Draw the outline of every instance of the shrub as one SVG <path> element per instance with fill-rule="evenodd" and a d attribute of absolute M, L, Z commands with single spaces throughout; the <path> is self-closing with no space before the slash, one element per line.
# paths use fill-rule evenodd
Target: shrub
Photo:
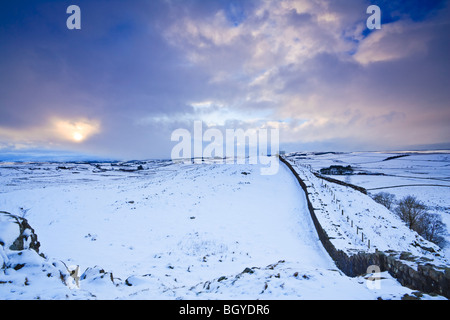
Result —
<path fill-rule="evenodd" d="M 445 235 L 446 233 L 446 227 L 439 215 L 428 213 L 421 217 L 419 224 L 417 232 L 426 239 L 436 244 L 442 248 L 446 245 Z"/>
<path fill-rule="evenodd" d="M 395 201 L 395 195 L 385 192 L 381 192 L 376 194 L 372 197 L 376 202 L 381 204 L 390 210 L 392 207 Z"/>
<path fill-rule="evenodd" d="M 442 247 L 446 244 L 445 238 L 446 230 L 445 225 L 442 221 L 440 216 L 436 214 L 431 214 L 427 212 L 427 208 L 423 203 L 412 196 L 406 196 L 398 202 L 398 206 L 395 208 L 394 212 L 407 224 L 409 228 L 415 231 L 427 240 L 428 240 Z"/>
<path fill-rule="evenodd" d="M 410 229 L 417 230 L 419 222 L 422 216 L 426 214 L 427 210 L 425 205 L 421 201 L 417 200 L 415 196 L 406 196 L 398 202 L 398 206 L 395 209 L 395 213 L 407 224 Z"/>

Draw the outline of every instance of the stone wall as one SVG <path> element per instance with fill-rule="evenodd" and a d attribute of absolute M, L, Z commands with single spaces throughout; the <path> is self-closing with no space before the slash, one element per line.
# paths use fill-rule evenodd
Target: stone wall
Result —
<path fill-rule="evenodd" d="M 342 272 L 348 276 L 353 277 L 366 274 L 369 266 L 374 265 L 378 266 L 381 271 L 387 271 L 403 285 L 426 293 L 435 293 L 450 298 L 450 268 L 446 267 L 441 268 L 423 261 L 417 257 L 413 257 L 406 252 L 384 252 L 378 251 L 374 253 L 359 252 L 358 254 L 349 255 L 343 251 L 336 248 L 331 242 L 326 232 L 320 224 L 309 198 L 307 187 L 296 171 L 287 160 L 279 157 L 280 161 L 286 165 L 294 175 L 305 193 L 309 211 L 320 240 L 328 253 Z"/>
<path fill-rule="evenodd" d="M 315 176 L 321 179 L 334 183 L 344 186 L 349 187 L 362 193 L 367 195 L 367 191 L 365 188 L 351 184 L 335 179 L 317 173 L 313 173 Z"/>

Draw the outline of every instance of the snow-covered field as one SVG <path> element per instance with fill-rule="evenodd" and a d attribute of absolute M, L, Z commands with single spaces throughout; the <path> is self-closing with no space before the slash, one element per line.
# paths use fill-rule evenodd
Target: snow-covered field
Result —
<path fill-rule="evenodd" d="M 0 299 L 378 299 L 399 299 L 406 294 L 412 295 L 413 290 L 402 286 L 387 273 L 383 272 L 375 287 L 364 277 L 349 278 L 339 271 L 320 243 L 306 207 L 306 198 L 294 177 L 284 165 L 280 165 L 278 174 L 270 176 L 260 175 L 260 165 L 190 164 L 176 164 L 166 161 L 147 161 L 139 163 L 0 163 L 0 209 L 27 219 L 37 235 L 44 258 L 29 250 L 14 252 L 7 249 L 5 228 L 0 229 L 0 239 L 4 245 L 2 256 L 4 266 L 0 271 Z M 81 272 L 79 287 L 67 277 L 63 277 L 65 266 L 79 265 Z M 424 295 L 426 299 L 443 298 Z M 5 227 L 8 220 L 0 219 Z"/>
<path fill-rule="evenodd" d="M 387 192 L 393 194 L 399 200 L 408 195 L 414 196 L 428 207 L 429 212 L 439 214 L 447 227 L 447 240 L 448 244 L 443 250 L 448 260 L 450 257 L 450 151 L 441 151 L 439 152 L 406 152 L 390 153 L 374 152 L 346 153 L 302 154 L 292 155 L 289 159 L 296 159 L 300 163 L 310 166 L 315 171 L 334 165 L 345 166 L 349 165 L 355 170 L 353 175 L 329 175 L 333 178 L 366 188 L 371 195 L 380 192 Z"/>

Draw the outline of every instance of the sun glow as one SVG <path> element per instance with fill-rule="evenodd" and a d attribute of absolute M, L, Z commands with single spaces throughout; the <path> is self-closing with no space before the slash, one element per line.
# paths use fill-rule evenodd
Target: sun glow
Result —
<path fill-rule="evenodd" d="M 77 132 L 76 131 L 73 135 L 73 139 L 77 142 L 81 142 L 84 138 L 84 137 L 81 133 Z"/>
<path fill-rule="evenodd" d="M 55 133 L 62 139 L 78 143 L 82 142 L 86 140 L 93 135 L 98 133 L 100 131 L 100 127 L 99 122 L 85 119 L 74 120 L 76 121 L 57 119 L 53 119 L 53 125 Z"/>

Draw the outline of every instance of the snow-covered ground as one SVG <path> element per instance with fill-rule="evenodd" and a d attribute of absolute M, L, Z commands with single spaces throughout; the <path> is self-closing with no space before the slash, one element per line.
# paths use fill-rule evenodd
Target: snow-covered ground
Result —
<path fill-rule="evenodd" d="M 0 163 L 0 210 L 26 218 L 38 236 L 40 251 L 46 258 L 39 256 L 32 250 L 10 251 L 5 244 L 2 255 L 5 266 L 0 270 L 0 299 L 259 299 L 398 299 L 414 290 L 403 287 L 385 271 L 375 287 L 363 277 L 349 278 L 339 271 L 320 243 L 306 207 L 306 198 L 294 177 L 285 166 L 281 165 L 277 175 L 260 175 L 260 165 L 190 164 L 176 164 L 166 161 L 146 161 L 138 163 Z M 65 266 L 79 265 L 81 272 L 79 288 L 63 276 Z M 6 225 L 9 221 L 0 219 L 0 224 Z M 443 298 L 424 295 L 424 298 Z"/>
<path fill-rule="evenodd" d="M 429 212 L 439 214 L 447 227 L 447 245 L 443 250 L 446 257 L 450 260 L 450 151 L 441 151 L 439 152 L 396 152 L 391 153 L 373 152 L 333 153 L 315 154 L 311 153 L 305 154 L 291 154 L 288 159 L 295 160 L 300 164 L 311 166 L 312 170 L 317 172 L 332 165 L 350 166 L 355 170 L 353 175 L 331 175 L 332 178 L 366 188 L 371 195 L 380 192 L 387 192 L 393 194 L 399 200 L 408 195 L 412 195 L 427 205 Z"/>

